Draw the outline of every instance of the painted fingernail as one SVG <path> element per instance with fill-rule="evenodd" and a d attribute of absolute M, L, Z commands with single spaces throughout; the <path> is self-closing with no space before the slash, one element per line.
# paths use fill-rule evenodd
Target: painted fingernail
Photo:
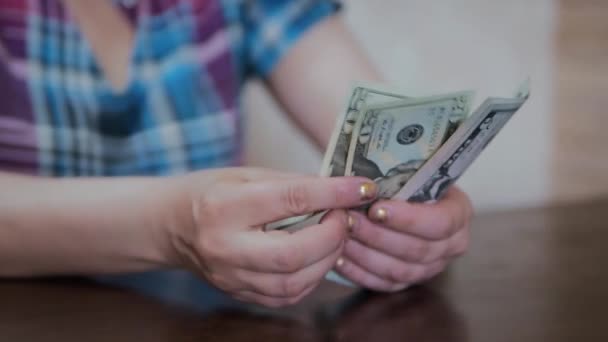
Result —
<path fill-rule="evenodd" d="M 337 259 L 336 263 L 336 267 L 341 267 L 345 264 L 345 260 L 341 257 Z"/>
<path fill-rule="evenodd" d="M 359 189 L 359 193 L 361 200 L 366 201 L 367 201 L 371 200 L 375 198 L 377 194 L 377 187 L 375 183 L 371 182 L 367 182 L 362 184 Z"/>
<path fill-rule="evenodd" d="M 354 217 L 350 215 L 348 215 L 347 218 L 347 224 L 348 232 L 351 233 L 353 232 L 353 229 L 356 223 L 356 221 Z"/>
<path fill-rule="evenodd" d="M 387 220 L 389 214 L 387 209 L 382 207 L 379 207 L 372 211 L 372 217 L 375 221 L 379 222 L 383 222 Z"/>

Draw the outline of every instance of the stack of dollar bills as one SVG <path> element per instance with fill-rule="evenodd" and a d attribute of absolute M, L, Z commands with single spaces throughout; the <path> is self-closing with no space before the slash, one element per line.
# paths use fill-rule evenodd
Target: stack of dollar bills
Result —
<path fill-rule="evenodd" d="M 402 95 L 363 86 L 354 87 L 346 109 L 336 125 L 321 170 L 322 176 L 363 176 L 374 180 L 378 184 L 380 198 L 389 198 L 421 202 L 427 202 L 439 199 L 448 187 L 458 179 L 509 120 L 522 106 L 529 96 L 529 81 L 522 85 L 513 98 L 487 98 L 476 111 L 471 112 L 474 92 L 466 91 L 421 98 L 408 98 Z"/>
<path fill-rule="evenodd" d="M 510 119 L 523 105 L 529 97 L 530 83 L 527 79 L 512 98 L 491 97 L 486 99 L 475 111 L 471 111 L 474 95 L 474 91 L 464 91 L 427 97 L 409 97 L 375 86 L 354 86 L 343 112 L 337 119 L 323 162 L 320 174 L 324 176 L 362 176 L 373 180 L 378 186 L 378 198 L 402 200 L 416 202 L 432 202 L 440 199 L 450 185 L 456 182 Z M 296 230 L 313 223 L 319 213 L 284 220 L 268 225 L 265 229 L 281 229 Z"/>

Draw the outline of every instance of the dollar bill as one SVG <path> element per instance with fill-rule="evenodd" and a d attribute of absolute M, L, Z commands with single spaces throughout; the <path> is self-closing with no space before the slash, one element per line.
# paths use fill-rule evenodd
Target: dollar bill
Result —
<path fill-rule="evenodd" d="M 473 92 L 461 92 L 431 97 L 413 99 L 390 91 L 380 90 L 367 86 L 357 86 L 353 88 L 344 112 L 337 120 L 320 172 L 322 176 L 358 175 L 374 179 L 379 185 L 380 197 L 424 202 L 438 199 L 449 185 L 453 184 L 514 113 L 521 107 L 529 95 L 529 80 L 518 90 L 516 99 L 490 98 L 468 118 L 473 96 Z M 267 224 L 266 230 L 282 229 L 297 230 L 314 223 L 320 212 Z"/>
<path fill-rule="evenodd" d="M 445 143 L 408 181 L 392 198 L 416 202 L 433 202 L 441 198 L 449 187 L 457 181 L 511 118 L 529 98 L 529 92 L 525 90 L 519 93 L 520 97 L 510 99 L 500 98 L 489 98 L 478 109 Z"/>
<path fill-rule="evenodd" d="M 353 87 L 351 93 L 345 106 L 345 110 L 338 116 L 321 166 L 320 175 L 333 177 L 345 175 L 345 169 L 348 149 L 354 127 L 360 114 L 362 109 L 370 105 L 377 105 L 388 102 L 406 99 L 407 96 L 398 94 L 396 91 L 384 88 L 376 85 L 366 85 L 360 84 Z M 296 230 L 310 221 L 311 217 L 318 216 L 318 212 L 290 218 L 271 223 L 265 226 L 265 230 Z"/>
<path fill-rule="evenodd" d="M 366 105 L 362 110 L 353 129 L 347 157 L 345 174 L 368 177 L 378 183 L 378 197 L 383 198 L 391 198 L 397 193 L 425 162 L 429 158 L 438 150 L 469 114 L 474 95 L 473 91 L 466 91 L 430 97 L 404 100 L 387 104 Z"/>
<path fill-rule="evenodd" d="M 353 87 L 351 94 L 345 106 L 345 110 L 338 117 L 324 157 L 320 172 L 321 176 L 344 176 L 348 149 L 351 139 L 354 127 L 361 112 L 365 107 L 389 102 L 399 100 L 406 99 L 406 96 L 398 94 L 392 90 L 388 90 L 382 89 L 376 86 L 364 85 L 358 85 Z"/>

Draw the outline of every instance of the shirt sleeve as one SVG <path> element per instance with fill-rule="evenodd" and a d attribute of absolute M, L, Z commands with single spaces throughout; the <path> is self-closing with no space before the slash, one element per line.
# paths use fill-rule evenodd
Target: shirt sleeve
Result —
<path fill-rule="evenodd" d="M 245 2 L 243 14 L 245 41 L 246 74 L 256 76 L 267 77 L 280 60 L 307 30 L 325 18 L 336 13 L 342 7 L 337 1 L 327 0 L 253 0 Z"/>

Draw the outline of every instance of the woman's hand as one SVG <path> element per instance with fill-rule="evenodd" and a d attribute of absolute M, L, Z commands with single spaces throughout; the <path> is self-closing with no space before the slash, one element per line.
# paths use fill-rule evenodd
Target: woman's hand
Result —
<path fill-rule="evenodd" d="M 294 233 L 280 231 L 264 232 L 263 225 L 285 218 L 301 215 L 320 210 L 353 208 L 370 201 L 375 197 L 376 187 L 366 179 L 353 177 L 327 178 L 297 175 L 267 170 L 247 168 L 198 172 L 178 179 L 180 190 L 187 194 L 178 207 L 178 224 L 174 224 L 171 230 L 172 249 L 180 265 L 195 271 L 215 286 L 238 299 L 273 307 L 294 304 L 312 291 L 335 264 L 342 252 L 350 220 L 344 210 L 333 210 L 317 224 Z"/>
<path fill-rule="evenodd" d="M 434 204 L 416 204 L 399 201 L 382 200 L 375 203 L 370 209 L 367 216 L 356 213 L 350 214 L 354 220 L 351 237 L 345 244 L 343 258 L 337 262 L 336 271 L 346 278 L 357 284 L 373 290 L 390 292 L 402 290 L 409 286 L 429 279 L 441 272 L 448 263 L 466 251 L 469 241 L 469 223 L 473 212 L 471 203 L 467 195 L 456 187 L 452 187 L 443 199 Z"/>

